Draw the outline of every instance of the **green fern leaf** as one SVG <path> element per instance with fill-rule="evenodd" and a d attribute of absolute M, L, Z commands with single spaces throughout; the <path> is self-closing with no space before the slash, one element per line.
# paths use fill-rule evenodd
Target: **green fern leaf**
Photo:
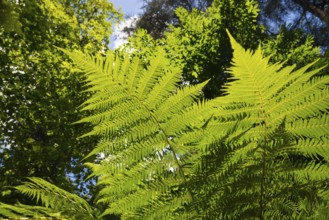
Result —
<path fill-rule="evenodd" d="M 52 184 L 40 178 L 32 177 L 27 179 L 30 180 L 21 185 L 13 187 L 18 190 L 23 194 L 36 200 L 37 203 L 42 202 L 43 206 L 50 209 L 55 213 L 61 213 L 62 216 L 67 216 L 74 219 L 76 215 L 76 219 L 89 219 L 93 216 L 92 209 L 86 201 L 78 196 L 70 193 L 64 190 L 59 188 Z"/>
<path fill-rule="evenodd" d="M 86 74 L 89 91 L 95 92 L 92 96 L 84 105 L 84 110 L 93 110 L 92 115 L 78 122 L 89 122 L 95 124 L 94 129 L 86 135 L 99 135 L 101 139 L 96 147 L 87 157 L 99 154 L 103 154 L 104 158 L 99 165 L 93 164 L 86 164 L 93 169 L 93 176 L 99 176 L 99 185 L 104 186 L 99 194 L 98 203 L 110 204 L 109 208 L 104 211 L 103 215 L 111 213 L 121 214 L 123 218 L 140 218 L 140 214 L 154 216 L 153 209 L 160 210 L 162 206 L 164 211 L 169 209 L 173 212 L 162 212 L 166 218 L 175 216 L 174 211 L 183 212 L 184 206 L 192 200 L 191 193 L 186 186 L 188 181 L 187 177 L 193 173 L 192 167 L 186 165 L 197 158 L 196 156 L 200 150 L 195 148 L 203 139 L 205 132 L 202 128 L 212 118 L 214 105 L 205 101 L 197 103 L 196 101 L 201 94 L 201 90 L 207 82 L 194 86 L 179 88 L 180 72 L 178 68 L 169 65 L 164 52 L 160 50 L 157 57 L 154 57 L 146 68 L 140 65 L 140 61 L 136 58 L 132 58 L 127 54 L 105 57 L 93 57 L 65 51 L 78 65 Z M 173 188 L 181 189 L 176 196 L 171 193 Z"/>
<path fill-rule="evenodd" d="M 207 219 L 213 216 L 219 216 L 230 219 L 241 218 L 262 218 L 269 216 L 279 219 L 289 218 L 292 214 L 296 216 L 300 212 L 296 195 L 301 194 L 307 189 L 322 185 L 329 179 L 329 175 L 327 171 L 329 150 L 328 141 L 328 121 L 329 97 L 328 90 L 329 76 L 316 76 L 322 68 L 308 71 L 315 63 L 310 64 L 297 70 L 292 66 L 282 67 L 282 64 L 269 64 L 269 57 L 264 57 L 260 47 L 256 51 L 244 50 L 228 32 L 233 50 L 232 66 L 229 70 L 232 79 L 225 87 L 226 96 L 220 97 L 214 100 L 218 109 L 214 116 L 216 120 L 211 122 L 207 129 L 226 128 L 227 135 L 222 132 L 209 143 L 196 166 L 198 171 L 190 183 L 198 193 L 200 199 L 191 204 L 191 209 L 197 209 L 203 218 Z M 198 182 L 202 178 L 202 185 Z"/>

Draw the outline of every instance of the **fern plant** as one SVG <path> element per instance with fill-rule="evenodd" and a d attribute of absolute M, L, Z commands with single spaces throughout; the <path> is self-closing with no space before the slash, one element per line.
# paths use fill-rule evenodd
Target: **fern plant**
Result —
<path fill-rule="evenodd" d="M 282 67 L 282 63 L 269 64 L 269 57 L 264 58 L 260 48 L 254 52 L 244 49 L 229 35 L 234 52 L 232 66 L 229 70 L 233 80 L 225 86 L 226 96 L 216 98 L 219 108 L 215 116 L 216 120 L 223 125 L 238 123 L 236 127 L 224 142 L 212 144 L 209 148 L 209 153 L 202 156 L 200 161 L 204 164 L 195 177 L 194 189 L 200 199 L 191 207 L 199 210 L 203 218 L 208 219 L 212 217 L 223 219 L 257 218 L 262 219 L 305 219 L 316 214 L 316 206 L 328 206 L 328 187 L 329 169 L 328 165 L 329 147 L 329 117 L 328 113 L 329 101 L 329 77 L 316 75 L 321 69 L 307 71 L 314 63 L 294 71 L 294 66 Z M 307 216 L 302 203 L 306 201 L 314 207 L 307 209 Z"/>
<path fill-rule="evenodd" d="M 87 220 L 90 219 L 94 219 L 97 217 L 97 213 L 88 203 L 88 202 L 81 198 L 77 195 L 70 193 L 40 178 L 32 177 L 27 181 L 21 185 L 14 187 L 15 189 L 19 191 L 23 194 L 29 197 L 41 206 L 32 206 L 20 204 L 15 205 L 11 205 L 0 203 L 0 215 L 11 218 L 26 217 L 30 217 L 34 219 L 42 218 L 61 219 L 69 218 L 70 219 L 83 219 Z"/>
<path fill-rule="evenodd" d="M 29 217 L 36 219 L 47 218 L 44 216 L 46 216 L 50 218 L 55 218 L 60 217 L 60 214 L 58 213 L 53 212 L 51 209 L 39 206 L 32 206 L 20 204 L 12 205 L 7 204 L 3 203 L 0 203 L 0 216 L 12 219 L 18 219 L 24 217 L 28 218 Z"/>
<path fill-rule="evenodd" d="M 190 165 L 190 161 L 193 161 L 206 145 L 203 141 L 205 136 L 211 135 L 203 129 L 212 118 L 213 108 L 212 103 L 205 101 L 196 101 L 201 94 L 201 90 L 206 82 L 193 86 L 179 87 L 180 75 L 180 69 L 170 66 L 163 51 L 159 50 L 157 56 L 150 60 L 150 64 L 145 68 L 141 65 L 141 61 L 136 57 L 130 57 L 128 53 L 122 56 L 111 54 L 107 57 L 92 57 L 78 53 L 67 52 L 70 56 L 86 74 L 88 84 L 90 87 L 87 91 L 95 93 L 85 104 L 84 110 L 90 110 L 94 113 L 89 117 L 82 119 L 79 123 L 90 122 L 95 124 L 94 130 L 84 136 L 99 135 L 101 140 L 96 147 L 89 155 L 103 155 L 104 159 L 98 164 L 88 164 L 93 170 L 93 175 L 99 177 L 98 183 L 104 187 L 99 193 L 98 202 L 109 205 L 104 214 L 114 213 L 122 215 L 122 219 L 155 218 L 170 218 L 175 216 L 175 212 L 184 213 L 185 205 L 193 200 L 193 195 L 188 186 L 189 176 L 193 169 Z"/>
<path fill-rule="evenodd" d="M 179 80 L 179 70 L 168 66 L 163 54 L 151 59 L 151 64 L 146 70 L 139 66 L 138 58 L 111 56 L 107 59 L 90 57 L 79 54 L 70 54 L 85 72 L 91 89 L 95 94 L 86 104 L 85 110 L 94 110 L 94 115 L 79 121 L 96 123 L 94 130 L 86 135 L 100 135 L 101 141 L 90 155 L 104 153 L 105 159 L 99 164 L 88 164 L 94 171 L 94 175 L 100 177 L 99 184 L 104 186 L 99 196 L 99 202 L 107 203 L 109 207 L 104 214 L 111 213 L 122 214 L 123 219 L 153 218 L 192 218 L 199 217 L 207 219 L 214 217 L 231 219 L 244 217 L 257 218 L 267 218 L 275 216 L 279 218 L 303 216 L 302 203 L 306 200 L 311 203 L 326 204 L 327 198 L 327 189 L 324 184 L 328 177 L 327 159 L 328 155 L 328 76 L 316 76 L 320 69 L 306 72 L 313 64 L 295 71 L 293 65 L 283 68 L 281 64 L 269 64 L 269 57 L 263 58 L 261 48 L 254 52 L 246 51 L 230 36 L 234 51 L 233 66 L 230 71 L 233 81 L 227 84 L 226 91 L 228 95 L 209 101 L 195 102 L 192 97 L 198 95 L 203 85 L 178 89 L 175 85 Z M 315 212 L 308 210 L 310 216 Z M 310 200 L 310 195 L 316 195 Z"/>
<path fill-rule="evenodd" d="M 95 148 L 86 158 L 102 158 L 96 162 L 85 164 L 93 170 L 92 177 L 97 177 L 100 189 L 96 202 L 106 207 L 102 215 L 96 215 L 86 202 L 39 179 L 32 179 L 17 189 L 28 195 L 42 200 L 45 206 L 73 218 L 78 210 L 86 219 L 106 216 L 108 214 L 118 214 L 124 219 L 325 219 L 329 214 L 327 210 L 329 197 L 328 183 L 329 175 L 329 117 L 328 113 L 329 101 L 329 77 L 318 75 L 320 69 L 310 70 L 313 63 L 297 70 L 292 66 L 283 67 L 283 63 L 269 64 L 269 57 L 264 57 L 260 48 L 255 51 L 244 50 L 228 32 L 234 52 L 232 67 L 228 70 L 232 77 L 225 89 L 227 95 L 208 101 L 202 100 L 202 89 L 206 82 L 193 86 L 180 86 L 180 70 L 169 63 L 163 51 L 159 50 L 146 66 L 136 57 L 126 53 L 117 54 L 111 53 L 107 56 L 91 56 L 76 52 L 63 51 L 72 58 L 86 75 L 87 91 L 93 94 L 82 107 L 91 114 L 77 123 L 94 123 L 94 129 L 84 136 L 97 135 L 100 141 Z M 63 202 L 57 203 L 58 198 Z"/>

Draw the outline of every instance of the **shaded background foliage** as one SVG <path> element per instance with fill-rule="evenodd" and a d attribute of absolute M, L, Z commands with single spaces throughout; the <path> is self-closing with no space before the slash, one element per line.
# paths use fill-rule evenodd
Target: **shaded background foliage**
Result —
<path fill-rule="evenodd" d="M 13 31 L 20 32 L 21 25 L 19 21 L 18 20 L 18 15 L 15 11 L 12 5 L 6 0 L 1 0 L 0 3 L 0 25 L 4 30 L 9 31 Z"/>
<path fill-rule="evenodd" d="M 127 48 L 135 48 L 136 53 L 146 57 L 151 54 L 155 46 L 165 47 L 174 62 L 182 66 L 183 72 L 183 82 L 193 84 L 211 78 L 210 82 L 204 89 L 205 97 L 212 98 L 222 94 L 220 87 L 227 81 L 228 74 L 224 72 L 229 65 L 232 54 L 224 28 L 228 28 L 245 47 L 255 48 L 260 44 L 264 47 L 267 55 L 274 54 L 271 62 L 285 61 L 289 64 L 303 65 L 316 58 L 322 58 L 325 63 L 327 43 L 323 42 L 319 44 L 317 39 L 324 38 L 326 33 L 320 31 L 326 23 L 309 12 L 304 16 L 300 11 L 301 5 L 291 1 L 285 5 L 285 1 L 212 1 L 202 1 L 203 4 L 190 1 L 194 6 L 192 10 L 182 1 L 176 1 L 175 6 L 167 1 L 156 0 L 146 5 L 140 19 L 141 23 L 137 22 L 135 36 L 129 39 L 130 43 Z M 162 17 L 159 23 L 166 24 L 160 27 L 155 23 L 143 23 L 143 20 L 162 13 L 167 15 Z M 303 25 L 299 25 L 300 20 L 310 22 L 318 32 L 311 32 L 305 29 Z M 169 7 L 175 9 L 174 15 L 166 14 Z M 197 5 L 207 5 L 211 3 L 211 7 L 198 9 Z M 154 4 L 158 5 L 157 9 L 150 7 Z M 296 21 L 292 16 L 301 17 Z M 156 36 L 152 32 L 161 33 Z M 291 23 L 285 23 L 288 19 Z"/>
<path fill-rule="evenodd" d="M 19 22 L 21 27 L 19 31 L 5 29 L 1 30 L 0 51 L 0 107 L 1 132 L 0 171 L 1 180 L 0 185 L 1 191 L 0 200 L 5 201 L 15 200 L 16 196 L 8 195 L 9 191 L 3 187 L 17 185 L 26 176 L 36 176 L 44 178 L 69 191 L 76 191 L 84 194 L 88 193 L 88 189 L 81 184 L 86 172 L 81 163 L 81 159 L 90 151 L 95 140 L 91 139 L 77 140 L 77 137 L 88 130 L 88 126 L 71 125 L 82 116 L 77 107 L 88 97 L 88 93 L 81 93 L 83 84 L 79 75 L 75 74 L 74 67 L 69 59 L 62 54 L 56 47 L 83 50 L 87 52 L 94 53 L 108 50 L 109 38 L 112 31 L 112 22 L 119 19 L 121 15 L 117 13 L 112 4 L 105 0 L 91 1 L 54 1 L 46 0 L 26 1 L 11 2 L 10 6 L 18 16 L 14 22 Z"/>
<path fill-rule="evenodd" d="M 259 3 L 261 11 L 260 16 L 260 22 L 266 25 L 269 34 L 275 34 L 279 31 L 280 27 L 285 26 L 289 30 L 293 31 L 294 30 L 299 29 L 305 34 L 310 34 L 315 38 L 314 45 L 319 46 L 327 47 L 329 42 L 328 43 L 329 25 L 329 0 L 260 0 Z"/>
<path fill-rule="evenodd" d="M 266 26 L 266 33 L 276 35 L 282 26 L 286 26 L 290 30 L 301 29 L 306 34 L 311 34 L 316 38 L 315 43 L 316 46 L 328 46 L 329 4 L 328 0 L 258 0 L 259 7 L 260 11 L 258 19 L 259 23 Z M 162 37 L 170 24 L 178 26 L 179 22 L 174 11 L 177 7 L 182 7 L 189 11 L 196 9 L 203 11 L 212 4 L 213 0 L 194 0 L 190 1 L 182 0 L 173 1 L 167 0 L 144 0 L 143 12 L 141 14 L 141 18 L 134 29 L 141 28 L 147 30 L 150 35 L 156 39 Z M 155 19 L 157 22 L 151 22 L 151 19 Z"/>
<path fill-rule="evenodd" d="M 148 31 L 151 36 L 156 39 L 163 37 L 164 32 L 168 30 L 169 25 L 173 25 L 175 26 L 179 25 L 180 21 L 175 13 L 175 9 L 179 7 L 183 7 L 189 12 L 195 9 L 201 10 L 203 11 L 207 9 L 211 4 L 214 0 L 178 0 L 180 1 L 174 0 L 143 0 L 144 5 L 143 8 L 143 13 L 141 17 L 137 22 L 135 29 L 142 28 Z"/>

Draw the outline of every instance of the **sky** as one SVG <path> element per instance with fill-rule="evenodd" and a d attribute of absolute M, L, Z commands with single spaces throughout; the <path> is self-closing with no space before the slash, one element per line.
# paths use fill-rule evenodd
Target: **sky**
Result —
<path fill-rule="evenodd" d="M 138 14 L 142 12 L 141 8 L 143 4 L 143 0 L 110 0 L 114 5 L 116 9 L 120 9 L 123 12 L 125 19 L 126 17 L 125 21 L 114 27 L 114 29 L 110 42 L 110 48 L 113 49 L 120 47 L 122 44 L 126 42 L 127 35 L 123 33 L 122 33 L 121 29 L 122 30 L 124 26 L 128 26 L 136 19 Z"/>
<path fill-rule="evenodd" d="M 117 9 L 121 8 L 124 13 L 125 16 L 132 16 L 137 14 L 141 12 L 141 9 L 140 9 L 143 5 L 143 0 L 110 0 L 110 2 L 112 2 Z"/>

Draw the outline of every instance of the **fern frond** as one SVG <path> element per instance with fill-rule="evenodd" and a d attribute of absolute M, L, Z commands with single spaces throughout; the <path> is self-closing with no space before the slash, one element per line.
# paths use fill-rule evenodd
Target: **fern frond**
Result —
<path fill-rule="evenodd" d="M 291 123 L 287 124 L 286 129 L 294 135 L 300 138 L 304 137 L 313 138 L 317 138 L 325 136 L 328 136 L 329 126 L 329 115 L 327 114 L 323 114 L 322 116 L 314 117 L 315 118 L 297 120 L 293 123 Z M 317 123 L 320 119 L 321 123 Z"/>
<path fill-rule="evenodd" d="M 93 175 L 98 176 L 99 180 L 98 184 L 103 187 L 99 194 L 98 202 L 111 205 L 103 214 L 112 213 L 122 214 L 122 218 L 131 218 L 135 216 L 154 214 L 152 210 L 170 207 L 172 213 L 167 212 L 165 216 L 174 216 L 176 211 L 183 215 L 183 206 L 191 201 L 192 194 L 186 187 L 188 180 L 188 176 L 193 174 L 193 167 L 188 165 L 196 159 L 198 154 L 202 149 L 197 147 L 206 135 L 203 129 L 212 118 L 215 106 L 208 101 L 196 102 L 206 82 L 193 86 L 179 88 L 180 70 L 176 67 L 171 66 L 165 57 L 165 53 L 160 50 L 157 56 L 150 60 L 150 64 L 144 68 L 138 58 L 123 54 L 100 59 L 76 53 L 66 52 L 86 74 L 90 91 L 94 92 L 90 99 L 85 102 L 84 110 L 93 110 L 92 115 L 81 120 L 79 122 L 89 122 L 95 124 L 94 129 L 86 135 L 97 135 L 101 137 L 100 141 L 96 147 L 89 155 L 102 154 L 107 155 L 99 165 L 88 164 L 93 170 Z M 172 188 L 180 189 L 180 195 L 171 195 Z M 106 69 L 101 65 L 105 63 Z M 94 66 L 95 72 L 91 71 Z"/>
<path fill-rule="evenodd" d="M 47 208 L 51 208 L 51 209 L 64 215 L 72 217 L 77 216 L 81 219 L 87 219 L 93 217 L 92 209 L 86 201 L 78 196 L 70 193 L 40 178 L 32 177 L 27 179 L 30 180 L 21 185 L 13 187 L 18 190 L 23 194 L 35 199 L 37 203 L 40 202 Z"/>
<path fill-rule="evenodd" d="M 201 216 L 206 219 L 215 216 L 232 219 L 237 218 L 262 218 L 269 216 L 279 219 L 289 218 L 293 213 L 296 217 L 299 211 L 298 200 L 290 200 L 289 196 L 293 197 L 305 189 L 314 187 L 314 184 L 324 184 L 329 178 L 326 172 L 327 166 L 323 160 L 328 161 L 329 152 L 328 139 L 328 112 L 329 107 L 328 96 L 328 89 L 329 77 L 315 75 L 323 68 L 307 71 L 313 66 L 315 62 L 296 70 L 294 66 L 282 67 L 282 64 L 270 64 L 268 56 L 264 58 L 260 48 L 253 52 L 242 48 L 228 32 L 233 50 L 232 66 L 229 70 L 232 80 L 225 86 L 225 90 L 228 95 L 218 98 L 214 101 L 218 109 L 214 116 L 216 120 L 209 125 L 208 130 L 214 125 L 214 129 L 225 128 L 231 131 L 227 136 L 219 131 L 219 135 L 201 156 L 201 163 L 198 163 L 195 176 L 195 181 L 202 179 L 204 184 L 195 184 L 195 189 L 201 199 L 196 201 L 193 207 L 200 207 Z M 301 161 L 311 161 L 308 165 Z M 301 168 L 298 163 L 304 164 Z M 301 186 L 297 191 L 296 186 Z M 277 209 L 267 208 L 272 206 Z"/>
<path fill-rule="evenodd" d="M 19 219 L 25 217 L 30 217 L 34 219 L 45 219 L 49 218 L 54 219 L 60 219 L 61 217 L 60 213 L 53 212 L 55 211 L 50 208 L 47 208 L 39 206 L 29 206 L 21 204 L 12 205 L 1 203 L 0 204 L 0 216 L 1 216 L 12 219 Z"/>
<path fill-rule="evenodd" d="M 143 66 L 137 57 L 126 54 L 111 54 L 107 57 L 97 57 L 64 51 L 74 60 L 86 75 L 88 88 L 94 94 L 83 104 L 83 109 L 91 112 L 90 116 L 78 121 L 95 124 L 93 130 L 83 136 L 96 135 L 101 138 L 96 147 L 87 157 L 94 155 L 104 155 L 103 160 L 88 165 L 98 179 L 99 191 L 98 202 L 105 205 L 106 209 L 103 215 L 114 213 L 120 215 L 124 219 L 170 219 L 195 218 L 205 219 L 216 218 L 232 219 L 247 218 L 253 219 L 271 216 L 278 219 L 301 216 L 301 201 L 312 192 L 313 187 L 324 185 L 329 178 L 327 174 L 327 166 L 329 155 L 328 119 L 329 77 L 316 75 L 321 69 L 310 70 L 314 62 L 295 71 L 295 66 L 283 67 L 283 63 L 269 64 L 269 57 L 264 57 L 261 47 L 254 51 L 244 50 L 228 32 L 234 52 L 232 62 L 233 66 L 228 70 L 233 79 L 224 87 L 227 95 L 210 101 L 199 101 L 202 89 L 207 82 L 179 88 L 180 70 L 169 63 L 164 52 L 160 50 L 157 56 L 150 58 L 149 65 Z M 328 189 L 315 191 L 314 199 L 326 201 Z"/>

